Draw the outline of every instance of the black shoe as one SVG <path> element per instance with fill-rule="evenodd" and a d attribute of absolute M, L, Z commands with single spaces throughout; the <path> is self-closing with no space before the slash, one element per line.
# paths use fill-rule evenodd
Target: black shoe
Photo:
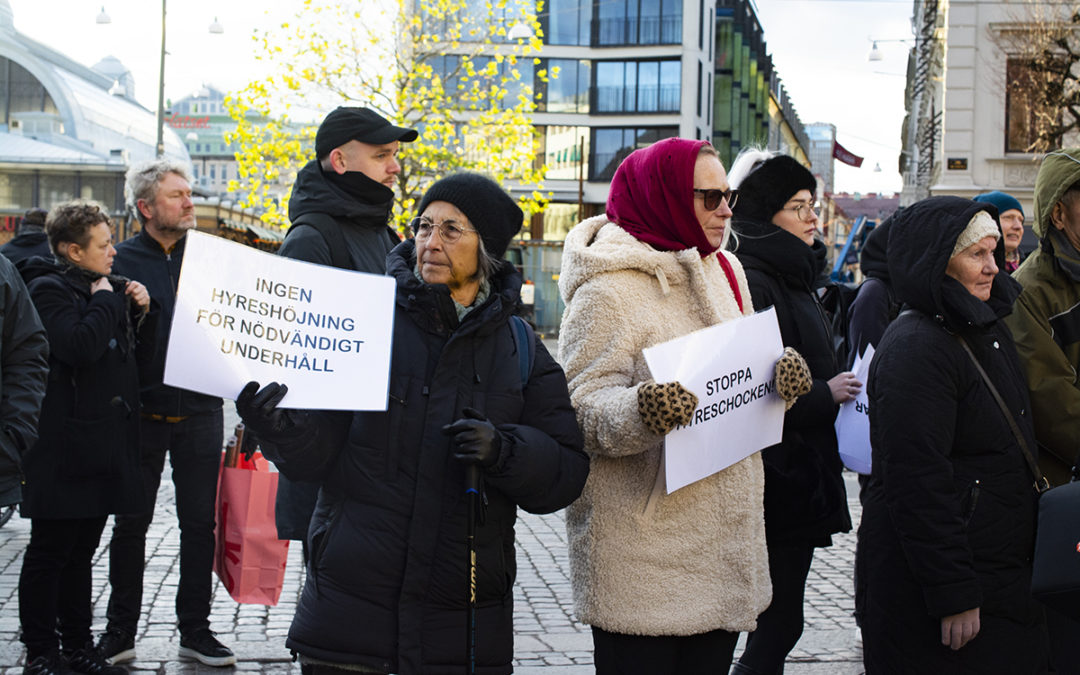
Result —
<path fill-rule="evenodd" d="M 100 637 L 96 647 L 97 652 L 102 656 L 107 664 L 114 665 L 135 660 L 136 656 L 133 637 L 119 629 L 111 628 L 106 630 Z"/>
<path fill-rule="evenodd" d="M 26 664 L 23 670 L 23 675 L 69 675 L 69 671 L 59 653 L 52 653 L 39 656 Z"/>
<path fill-rule="evenodd" d="M 236 664 L 236 658 L 233 652 L 221 643 L 207 627 L 188 635 L 182 635 L 178 652 L 179 656 L 194 659 L 205 665 L 218 667 Z"/>
<path fill-rule="evenodd" d="M 75 651 L 67 657 L 68 667 L 73 672 L 88 675 L 128 675 L 126 668 L 108 664 L 105 659 L 91 644 L 86 647 Z"/>

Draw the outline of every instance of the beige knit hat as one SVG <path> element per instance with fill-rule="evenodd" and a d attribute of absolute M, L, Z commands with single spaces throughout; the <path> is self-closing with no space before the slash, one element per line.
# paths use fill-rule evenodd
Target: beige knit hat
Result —
<path fill-rule="evenodd" d="M 966 227 L 959 236 L 949 259 L 956 256 L 969 247 L 986 237 L 990 236 L 1000 240 L 1000 227 L 986 211 L 979 211 L 972 218 Z"/>

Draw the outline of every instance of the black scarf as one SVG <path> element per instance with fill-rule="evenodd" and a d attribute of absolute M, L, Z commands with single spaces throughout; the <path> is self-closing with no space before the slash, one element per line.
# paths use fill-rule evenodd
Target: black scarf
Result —
<path fill-rule="evenodd" d="M 377 206 L 384 205 L 389 209 L 395 194 L 392 189 L 373 180 L 363 173 L 358 171 L 348 171 L 343 174 L 324 170 L 323 174 L 329 184 L 340 190 L 357 202 Z"/>

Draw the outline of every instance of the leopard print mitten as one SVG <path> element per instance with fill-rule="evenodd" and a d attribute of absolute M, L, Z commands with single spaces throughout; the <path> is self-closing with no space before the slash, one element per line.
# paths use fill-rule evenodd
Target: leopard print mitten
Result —
<path fill-rule="evenodd" d="M 698 402 L 697 396 L 677 382 L 672 382 L 660 384 L 650 381 L 641 384 L 638 389 L 638 410 L 644 423 L 650 430 L 659 435 L 665 435 L 678 425 L 685 425 L 691 421 Z"/>
<path fill-rule="evenodd" d="M 806 361 L 797 351 L 790 347 L 785 347 L 783 355 L 778 360 L 775 365 L 775 375 L 774 382 L 777 393 L 785 402 L 785 410 L 789 410 L 794 404 L 798 397 L 810 393 L 812 386 L 812 376 Z"/>

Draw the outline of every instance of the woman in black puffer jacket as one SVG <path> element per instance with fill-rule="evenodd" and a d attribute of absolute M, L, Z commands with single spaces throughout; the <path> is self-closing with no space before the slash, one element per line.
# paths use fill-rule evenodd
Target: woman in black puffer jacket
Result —
<path fill-rule="evenodd" d="M 867 673 L 1039 673 L 1047 668 L 1046 637 L 1042 612 L 1030 595 L 1031 564 L 1037 505 L 1034 481 L 1008 422 L 957 336 L 963 337 L 1007 405 L 1030 449 L 1035 447 L 1027 385 L 1011 334 L 1001 319 L 1009 314 L 1021 288 L 1004 270 L 1004 249 L 994 207 L 955 197 L 934 197 L 912 205 L 894 218 L 888 244 L 890 276 L 897 296 L 906 308 L 888 328 L 871 364 L 869 382 L 872 472 L 866 493 L 855 568 L 866 590 L 859 598 Z"/>
<path fill-rule="evenodd" d="M 48 382 L 39 422 L 40 437 L 24 458 L 25 485 L 22 515 L 32 520 L 30 543 L 24 557 L 19 582 L 21 637 L 27 648 L 26 675 L 48 675 L 70 670 L 91 675 L 123 675 L 124 668 L 106 665 L 91 643 L 92 558 L 109 515 L 143 511 L 148 505 L 140 473 L 138 357 L 148 358 L 153 348 L 153 323 L 145 317 L 151 301 L 142 283 L 110 275 L 114 254 L 109 216 L 97 203 L 78 200 L 57 205 L 48 216 L 46 228 L 56 260 L 33 256 L 18 264 L 47 333 L 50 349 Z"/>
<path fill-rule="evenodd" d="M 803 631 L 803 604 L 805 585 L 815 547 L 831 546 L 831 534 L 851 530 L 834 426 L 839 404 L 856 396 L 861 385 L 850 372 L 842 372 L 834 353 L 830 324 L 814 290 L 824 265 L 825 246 L 815 238 L 818 224 L 814 176 L 793 158 L 752 149 L 741 153 L 734 163 L 729 178 L 739 194 L 732 223 L 738 242 L 735 252 L 745 269 L 755 309 L 775 308 L 784 346 L 793 348 L 805 357 L 813 377 L 813 387 L 785 415 L 782 442 L 762 451 L 765 470 L 765 523 L 773 597 L 771 606 L 759 616 L 757 629 L 749 635 L 747 648 L 732 672 L 767 675 L 782 672 L 785 659 Z"/>
<path fill-rule="evenodd" d="M 286 645 L 299 654 L 305 675 L 392 673 L 403 675 L 457 675 L 466 669 L 467 572 L 465 539 L 467 528 L 466 474 L 469 466 L 483 473 L 482 513 L 476 528 L 477 674 L 506 675 L 513 670 L 513 585 L 516 574 L 514 528 L 518 507 L 537 514 L 563 509 L 581 494 L 589 467 L 563 371 L 537 338 L 532 346 L 514 336 L 522 275 L 501 256 L 522 224 L 522 211 L 492 180 L 473 174 L 456 174 L 434 183 L 425 194 L 413 223 L 415 237 L 400 244 L 387 256 L 387 272 L 398 282 L 387 412 L 321 413 L 277 409 L 284 387 L 250 383 L 237 399 L 237 409 L 282 473 L 295 480 L 320 482 L 321 489 L 310 529 L 308 575 Z M 534 355 L 523 377 L 521 349 Z"/>

